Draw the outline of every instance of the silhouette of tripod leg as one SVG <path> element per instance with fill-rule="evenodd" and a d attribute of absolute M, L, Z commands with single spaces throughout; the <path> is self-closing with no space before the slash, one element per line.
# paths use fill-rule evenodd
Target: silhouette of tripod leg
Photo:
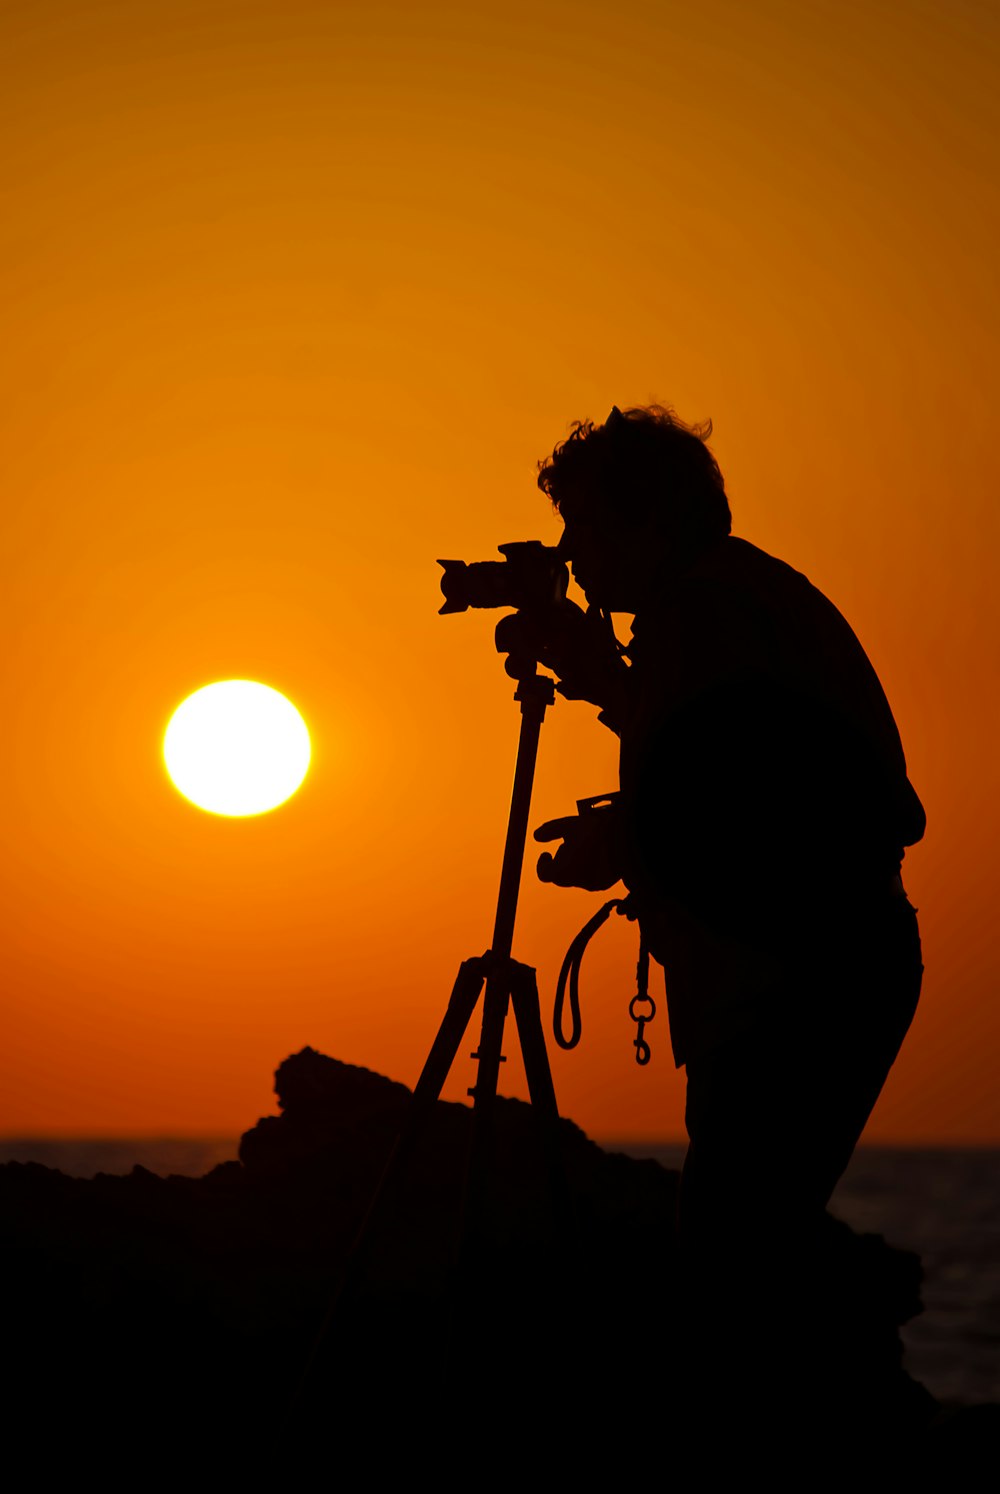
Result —
<path fill-rule="evenodd" d="M 359 1253 L 365 1239 L 372 1229 L 395 1178 L 408 1159 L 415 1143 L 434 1109 L 468 1027 L 483 987 L 487 957 L 476 957 L 462 962 L 450 996 L 447 1009 L 413 1092 L 403 1123 L 351 1252 L 352 1258 Z"/>
<path fill-rule="evenodd" d="M 562 1231 L 569 1222 L 568 1188 L 561 1156 L 558 1108 L 544 1040 L 535 970 L 508 957 L 495 958 L 486 983 L 482 1034 L 478 1051 L 472 1055 L 479 1063 L 478 1082 L 470 1092 L 474 1099 L 473 1126 L 464 1199 L 461 1254 L 466 1270 L 475 1263 L 479 1250 L 487 1244 L 487 1201 L 492 1165 L 499 1065 L 505 1061 L 501 1051 L 508 1007 L 513 1005 L 532 1105 L 533 1120 L 538 1128 L 557 1230 Z"/>
<path fill-rule="evenodd" d="M 506 1061 L 502 1053 L 505 1022 L 510 1000 L 510 960 L 490 954 L 485 957 L 487 972 L 481 1032 L 478 1048 L 470 1056 L 477 1062 L 477 1082 L 467 1091 L 474 1101 L 470 1143 L 463 1201 L 460 1253 L 460 1265 L 467 1271 L 484 1243 L 487 1184 L 491 1168 L 494 1134 L 494 1123 L 500 1064 Z"/>
<path fill-rule="evenodd" d="M 511 997 L 533 1113 L 539 1129 L 549 1183 L 556 1229 L 561 1235 L 568 1232 L 572 1222 L 569 1192 L 560 1139 L 558 1106 L 542 1026 L 536 971 L 531 967 L 512 962 Z"/>

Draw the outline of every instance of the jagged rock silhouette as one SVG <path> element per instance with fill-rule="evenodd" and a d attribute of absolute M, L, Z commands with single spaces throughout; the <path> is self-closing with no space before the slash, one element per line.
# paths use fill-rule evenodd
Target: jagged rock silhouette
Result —
<path fill-rule="evenodd" d="M 111 1421 L 118 1444 L 142 1448 L 168 1424 L 175 1453 L 188 1443 L 273 1451 L 285 1439 L 320 1449 L 381 1438 L 381 1456 L 410 1457 L 402 1430 L 453 1440 L 491 1405 L 527 1447 L 553 1440 L 565 1422 L 581 1466 L 644 1421 L 647 1436 L 668 1437 L 684 1374 L 672 1353 L 677 1284 L 672 1245 L 677 1176 L 659 1165 L 605 1152 L 568 1121 L 561 1121 L 564 1161 L 576 1222 L 570 1243 L 556 1235 L 530 1107 L 515 1100 L 498 1100 L 486 1250 L 457 1293 L 454 1270 L 471 1115 L 467 1106 L 438 1102 L 327 1351 L 288 1422 L 286 1413 L 328 1308 L 334 1284 L 409 1104 L 406 1086 L 307 1049 L 283 1061 L 275 1075 L 280 1115 L 262 1119 L 241 1138 L 240 1157 L 200 1178 L 160 1178 L 138 1166 L 126 1177 L 73 1178 L 31 1163 L 0 1167 L 6 1354 L 18 1371 L 8 1406 L 25 1435 L 42 1437 L 56 1420 L 69 1441 L 90 1439 Z M 872 1352 L 884 1356 L 888 1375 L 901 1375 L 898 1325 L 919 1309 L 917 1259 L 830 1221 L 831 1243 L 870 1319 Z"/>

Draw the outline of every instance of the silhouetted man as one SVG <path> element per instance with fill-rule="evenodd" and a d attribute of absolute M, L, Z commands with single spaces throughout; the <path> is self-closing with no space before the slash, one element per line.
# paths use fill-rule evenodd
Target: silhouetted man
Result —
<path fill-rule="evenodd" d="M 702 1363 L 703 1379 L 760 1374 L 764 1340 L 773 1346 L 766 1370 L 778 1398 L 814 1369 L 801 1316 L 837 1315 L 818 1264 L 827 1203 L 871 1112 L 915 1011 L 922 973 L 916 917 L 899 880 L 904 848 L 922 837 L 925 815 L 907 777 L 899 735 L 881 685 L 856 636 L 835 607 L 798 572 L 732 533 L 722 475 L 700 431 L 655 407 L 613 412 L 602 427 L 580 422 L 540 469 L 539 482 L 565 524 L 560 548 L 588 599 L 588 614 L 567 603 L 542 622 L 517 615 L 499 624 L 499 647 L 532 630 L 537 654 L 559 675 L 562 694 L 601 706 L 601 720 L 621 737 L 618 809 L 553 823 L 564 843 L 539 863 L 540 876 L 564 885 L 606 889 L 622 878 L 635 898 L 645 939 L 664 969 L 675 1063 L 686 1066 L 689 1147 L 682 1180 L 680 1223 L 695 1319 L 692 1334 L 720 1337 Z M 609 612 L 633 613 L 632 641 L 622 655 L 606 619 Z"/>

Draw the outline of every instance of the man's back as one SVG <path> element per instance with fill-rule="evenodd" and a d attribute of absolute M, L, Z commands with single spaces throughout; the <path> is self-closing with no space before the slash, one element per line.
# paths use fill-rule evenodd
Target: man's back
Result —
<path fill-rule="evenodd" d="M 728 950 L 722 983 L 730 1006 L 781 978 L 801 952 L 843 934 L 859 911 L 888 895 L 906 846 L 921 838 L 923 811 L 907 779 L 902 746 L 886 697 L 861 644 L 836 608 L 799 572 L 741 539 L 729 537 L 706 550 L 690 569 L 668 581 L 636 619 L 632 646 L 631 711 L 622 731 L 621 783 L 629 840 L 628 885 L 644 897 L 665 931 L 667 976 L 690 964 L 703 989 L 690 997 L 711 1003 L 713 956 Z"/>

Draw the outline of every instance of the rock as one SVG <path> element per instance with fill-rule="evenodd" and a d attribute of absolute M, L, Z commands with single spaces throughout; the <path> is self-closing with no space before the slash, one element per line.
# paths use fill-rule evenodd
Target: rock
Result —
<path fill-rule="evenodd" d="M 409 1108 L 410 1092 L 397 1082 L 307 1049 L 282 1062 L 275 1078 L 281 1115 L 265 1118 L 243 1135 L 239 1158 L 199 1178 L 160 1178 L 138 1166 L 128 1177 L 72 1178 L 33 1164 L 0 1167 L 7 1361 L 23 1367 L 12 1405 L 16 1425 L 43 1437 L 53 1419 L 83 1439 L 111 1420 L 133 1453 L 164 1425 L 176 1451 L 207 1437 L 223 1448 L 293 1442 L 320 1455 L 329 1444 L 405 1448 L 442 1420 L 479 1435 L 486 1410 L 529 1457 L 533 1443 L 552 1444 L 557 1425 L 574 1425 L 581 1471 L 593 1472 L 600 1445 L 611 1460 L 620 1437 L 681 1435 L 684 1430 L 684 1373 L 673 1228 L 678 1177 L 657 1165 L 602 1151 L 568 1120 L 558 1124 L 571 1229 L 561 1230 L 532 1108 L 515 1100 L 497 1100 L 493 1155 L 475 1230 L 463 1208 L 472 1111 L 464 1105 L 436 1103 L 344 1295 L 302 1390 L 305 1373 L 375 1188 Z M 830 1252 L 866 1336 L 866 1354 L 885 1366 L 886 1383 L 901 1384 L 898 1324 L 918 1308 L 916 1259 L 830 1221 Z M 385 1444 L 387 1407 L 394 1430 Z"/>

